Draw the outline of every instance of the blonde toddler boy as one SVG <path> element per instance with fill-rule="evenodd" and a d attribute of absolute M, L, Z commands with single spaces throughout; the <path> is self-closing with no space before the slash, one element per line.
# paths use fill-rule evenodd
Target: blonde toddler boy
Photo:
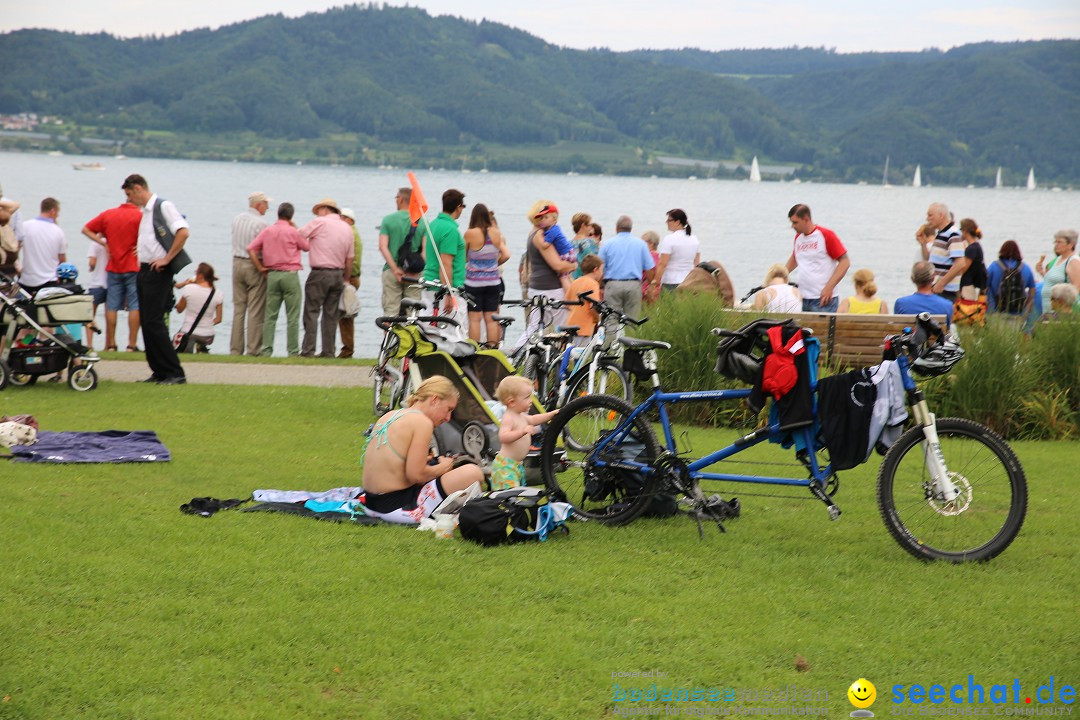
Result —
<path fill-rule="evenodd" d="M 525 485 L 524 460 L 529 451 L 531 438 L 539 431 L 539 425 L 548 421 L 555 415 L 555 411 L 533 415 L 527 414 L 532 405 L 533 383 L 522 376 L 512 375 L 503 379 L 497 388 L 496 397 L 506 408 L 500 424 L 499 439 L 501 447 L 493 462 L 490 482 L 492 491 Z"/>

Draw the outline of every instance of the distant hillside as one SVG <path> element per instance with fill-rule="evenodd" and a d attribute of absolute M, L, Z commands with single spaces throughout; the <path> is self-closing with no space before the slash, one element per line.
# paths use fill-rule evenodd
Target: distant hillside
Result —
<path fill-rule="evenodd" d="M 658 68 L 615 54 L 562 50 L 526 33 L 493 23 L 431 17 L 419 9 L 354 7 L 292 19 L 270 16 L 212 31 L 196 31 L 162 39 L 119 40 L 105 35 L 84 36 L 31 29 L 0 36 L 6 76 L 0 95 L 0 112 L 22 110 L 56 113 L 92 123 L 219 132 L 248 129 L 274 136 L 311 137 L 338 130 L 360 133 L 375 140 L 421 143 L 501 142 L 550 144 L 562 139 L 646 144 L 673 152 L 692 150 L 709 155 L 731 155 L 740 146 L 754 146 L 758 152 L 809 157 L 813 148 L 798 139 L 778 107 L 745 84 L 676 68 Z"/>
<path fill-rule="evenodd" d="M 918 163 L 935 183 L 973 183 L 976 176 L 989 183 L 998 164 L 1024 175 L 1030 165 L 1036 166 L 1041 176 L 1075 182 L 1080 176 L 1080 136 L 1072 120 L 1080 116 L 1080 41 L 1048 41 L 1031 43 L 969 45 L 950 51 L 934 62 L 896 62 L 856 71 L 818 72 L 785 79 L 757 80 L 752 84 L 777 102 L 790 102 L 790 111 L 831 141 L 832 148 L 820 150 L 815 162 L 824 171 L 858 173 L 859 165 L 880 168 L 885 154 L 890 155 L 895 166 L 910 171 Z"/>
<path fill-rule="evenodd" d="M 748 50 L 712 53 L 697 50 L 620 52 L 567 50 L 505 25 L 429 15 L 421 9 L 366 6 L 341 8 L 296 18 L 268 16 L 214 30 L 199 30 L 168 37 L 129 39 L 28 29 L 0 35 L 0 60 L 4 68 L 0 112 L 32 111 L 59 115 L 85 128 L 139 130 L 142 149 L 152 148 L 154 131 L 172 131 L 216 139 L 253 134 L 280 142 L 348 137 L 350 145 L 410 147 L 416 158 L 434 158 L 457 149 L 482 155 L 485 145 L 544 148 L 569 142 L 634 149 L 641 172 L 656 152 L 705 159 L 760 158 L 799 165 L 804 177 L 863 179 L 878 177 L 886 153 L 904 173 L 917 162 L 934 182 L 974 182 L 1000 163 L 1019 173 L 1036 164 L 1041 179 L 1080 182 L 1078 135 L 1073 129 L 1080 104 L 1080 42 L 969 45 L 948 52 L 839 54 L 825 49 Z M 749 82 L 721 75 L 753 76 Z"/>
<path fill-rule="evenodd" d="M 675 50 L 641 50 L 629 52 L 625 55 L 657 64 L 674 66 L 717 74 L 757 76 L 798 75 L 809 73 L 842 70 L 859 70 L 897 62 L 930 62 L 941 58 L 942 51 L 934 49 L 921 52 L 857 53 L 842 54 L 831 49 L 794 47 L 779 49 L 742 49 L 722 51 L 707 51 L 690 48 Z"/>

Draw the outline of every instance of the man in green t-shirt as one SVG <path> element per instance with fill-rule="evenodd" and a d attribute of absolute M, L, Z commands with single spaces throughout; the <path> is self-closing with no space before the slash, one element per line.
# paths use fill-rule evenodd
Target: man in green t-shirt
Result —
<path fill-rule="evenodd" d="M 398 266 L 396 260 L 400 248 L 408 234 L 411 225 L 408 208 L 411 197 L 411 188 L 405 187 L 398 190 L 395 199 L 397 210 L 383 218 L 380 229 L 379 242 L 380 251 L 385 260 L 382 272 L 382 302 L 383 314 L 391 316 L 400 314 L 400 305 L 403 298 L 420 300 L 421 294 L 420 287 L 410 282 L 403 282 L 404 273 Z M 411 242 L 414 248 L 419 247 L 422 254 L 425 249 L 420 241 L 422 234 L 419 228 Z"/>
<path fill-rule="evenodd" d="M 464 240 L 458 226 L 457 221 L 465 208 L 464 194 L 457 189 L 449 189 L 443 193 L 442 200 L 443 210 L 430 225 L 431 237 L 426 241 L 427 249 L 424 276 L 425 280 L 445 283 L 448 276 L 452 287 L 461 289 L 465 283 L 466 249 Z M 452 316 L 460 321 L 463 327 L 467 328 L 467 315 L 464 303 L 448 294 L 440 313 Z M 434 297 L 434 292 L 424 290 L 421 299 L 431 307 Z"/>

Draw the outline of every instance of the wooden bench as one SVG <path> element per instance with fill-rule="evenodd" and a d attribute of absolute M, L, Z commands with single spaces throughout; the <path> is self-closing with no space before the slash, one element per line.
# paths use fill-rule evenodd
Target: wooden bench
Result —
<path fill-rule="evenodd" d="M 795 313 L 790 315 L 800 326 L 812 329 L 819 340 L 821 348 L 820 364 L 830 363 L 855 368 L 879 363 L 882 355 L 882 342 L 887 335 L 898 334 L 915 323 L 915 317 L 911 315 L 882 314 L 876 315 L 817 313 Z M 945 315 L 936 315 L 931 318 L 944 328 L 946 320 Z"/>

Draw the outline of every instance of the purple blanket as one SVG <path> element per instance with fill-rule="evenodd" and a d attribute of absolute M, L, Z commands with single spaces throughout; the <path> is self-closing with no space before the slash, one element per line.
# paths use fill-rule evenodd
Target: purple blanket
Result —
<path fill-rule="evenodd" d="M 101 432 L 61 432 L 39 431 L 37 444 L 26 446 L 16 446 L 11 449 L 15 461 L 58 463 L 112 463 L 135 462 L 167 462 L 171 459 L 169 451 L 160 441 L 155 432 L 147 430 L 137 431 L 110 430 Z"/>

